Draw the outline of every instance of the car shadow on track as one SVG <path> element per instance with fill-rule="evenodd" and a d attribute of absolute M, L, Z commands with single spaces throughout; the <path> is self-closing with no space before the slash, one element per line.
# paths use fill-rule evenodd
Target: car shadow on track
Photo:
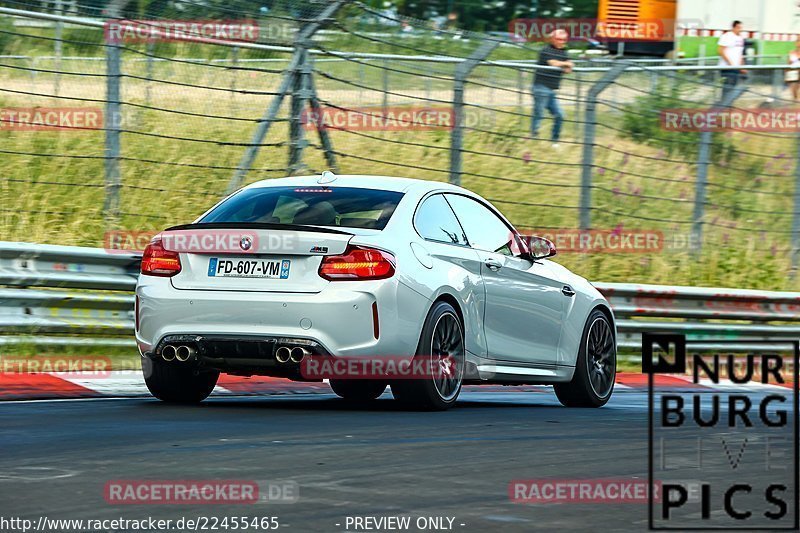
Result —
<path fill-rule="evenodd" d="M 256 397 L 252 396 L 232 396 L 211 398 L 198 405 L 188 405 L 168 404 L 156 401 L 147 401 L 140 404 L 144 409 L 211 410 L 252 409 L 296 410 L 319 412 L 329 411 L 342 412 L 375 412 L 422 413 L 429 411 L 411 409 L 392 399 L 390 395 L 368 402 L 351 402 L 334 397 L 321 397 L 319 395 L 301 397 L 269 396 Z M 519 408 L 543 410 L 563 410 L 561 406 L 548 401 L 534 401 L 529 397 L 524 401 L 510 401 L 505 398 L 501 400 L 493 399 L 482 400 L 468 399 L 459 400 L 452 410 L 477 409 L 500 409 Z M 546 400 L 538 395 L 534 400 Z"/>

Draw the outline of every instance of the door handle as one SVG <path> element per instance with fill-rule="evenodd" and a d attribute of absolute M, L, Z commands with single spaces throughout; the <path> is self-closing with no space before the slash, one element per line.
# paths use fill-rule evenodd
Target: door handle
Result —
<path fill-rule="evenodd" d="M 485 260 L 484 264 L 491 270 L 496 272 L 502 268 L 502 264 L 498 261 L 490 258 Z"/>
<path fill-rule="evenodd" d="M 566 296 L 571 297 L 575 295 L 577 293 L 569 286 L 567 285 L 563 286 L 563 287 L 561 292 Z"/>

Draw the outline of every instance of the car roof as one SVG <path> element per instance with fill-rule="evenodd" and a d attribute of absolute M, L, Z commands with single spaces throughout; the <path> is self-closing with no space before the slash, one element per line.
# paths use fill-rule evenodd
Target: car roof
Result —
<path fill-rule="evenodd" d="M 317 186 L 322 185 L 340 187 L 370 188 L 407 193 L 412 191 L 423 192 L 433 190 L 449 190 L 461 192 L 470 192 L 461 187 L 444 182 L 408 178 L 370 175 L 335 175 L 335 179 L 328 178 L 321 183 L 322 175 L 310 175 L 262 180 L 251 184 L 246 188 L 255 188 L 289 186 Z"/>

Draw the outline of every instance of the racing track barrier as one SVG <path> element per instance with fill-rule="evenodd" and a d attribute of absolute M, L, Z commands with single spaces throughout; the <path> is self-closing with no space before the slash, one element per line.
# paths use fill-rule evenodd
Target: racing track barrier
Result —
<path fill-rule="evenodd" d="M 0 242 L 0 346 L 9 345 L 53 346 L 76 345 L 134 347 L 133 291 L 138 273 L 140 256 L 132 252 L 112 252 L 97 248 Z M 770 342 L 794 340 L 800 337 L 800 293 L 734 289 L 667 286 L 599 282 L 594 284 L 609 300 L 617 318 L 619 347 L 628 351 L 640 348 L 642 332 L 682 333 L 699 342 L 692 347 L 701 350 L 747 351 L 769 348 Z M 713 344 L 712 339 L 761 341 L 765 344 Z"/>
<path fill-rule="evenodd" d="M 133 314 L 134 298 L 133 294 L 139 269 L 140 257 L 129 253 L 110 253 L 103 249 L 21 243 L 0 243 L 0 346 L 14 344 L 51 345 L 135 346 L 133 339 L 134 318 Z"/>

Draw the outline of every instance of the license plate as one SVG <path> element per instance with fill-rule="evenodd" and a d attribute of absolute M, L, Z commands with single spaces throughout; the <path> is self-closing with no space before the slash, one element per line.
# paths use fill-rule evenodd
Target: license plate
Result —
<path fill-rule="evenodd" d="M 210 258 L 208 268 L 208 277 L 215 277 L 261 278 L 274 279 L 288 279 L 290 268 L 290 260 L 271 260 L 249 259 L 230 259 Z"/>

